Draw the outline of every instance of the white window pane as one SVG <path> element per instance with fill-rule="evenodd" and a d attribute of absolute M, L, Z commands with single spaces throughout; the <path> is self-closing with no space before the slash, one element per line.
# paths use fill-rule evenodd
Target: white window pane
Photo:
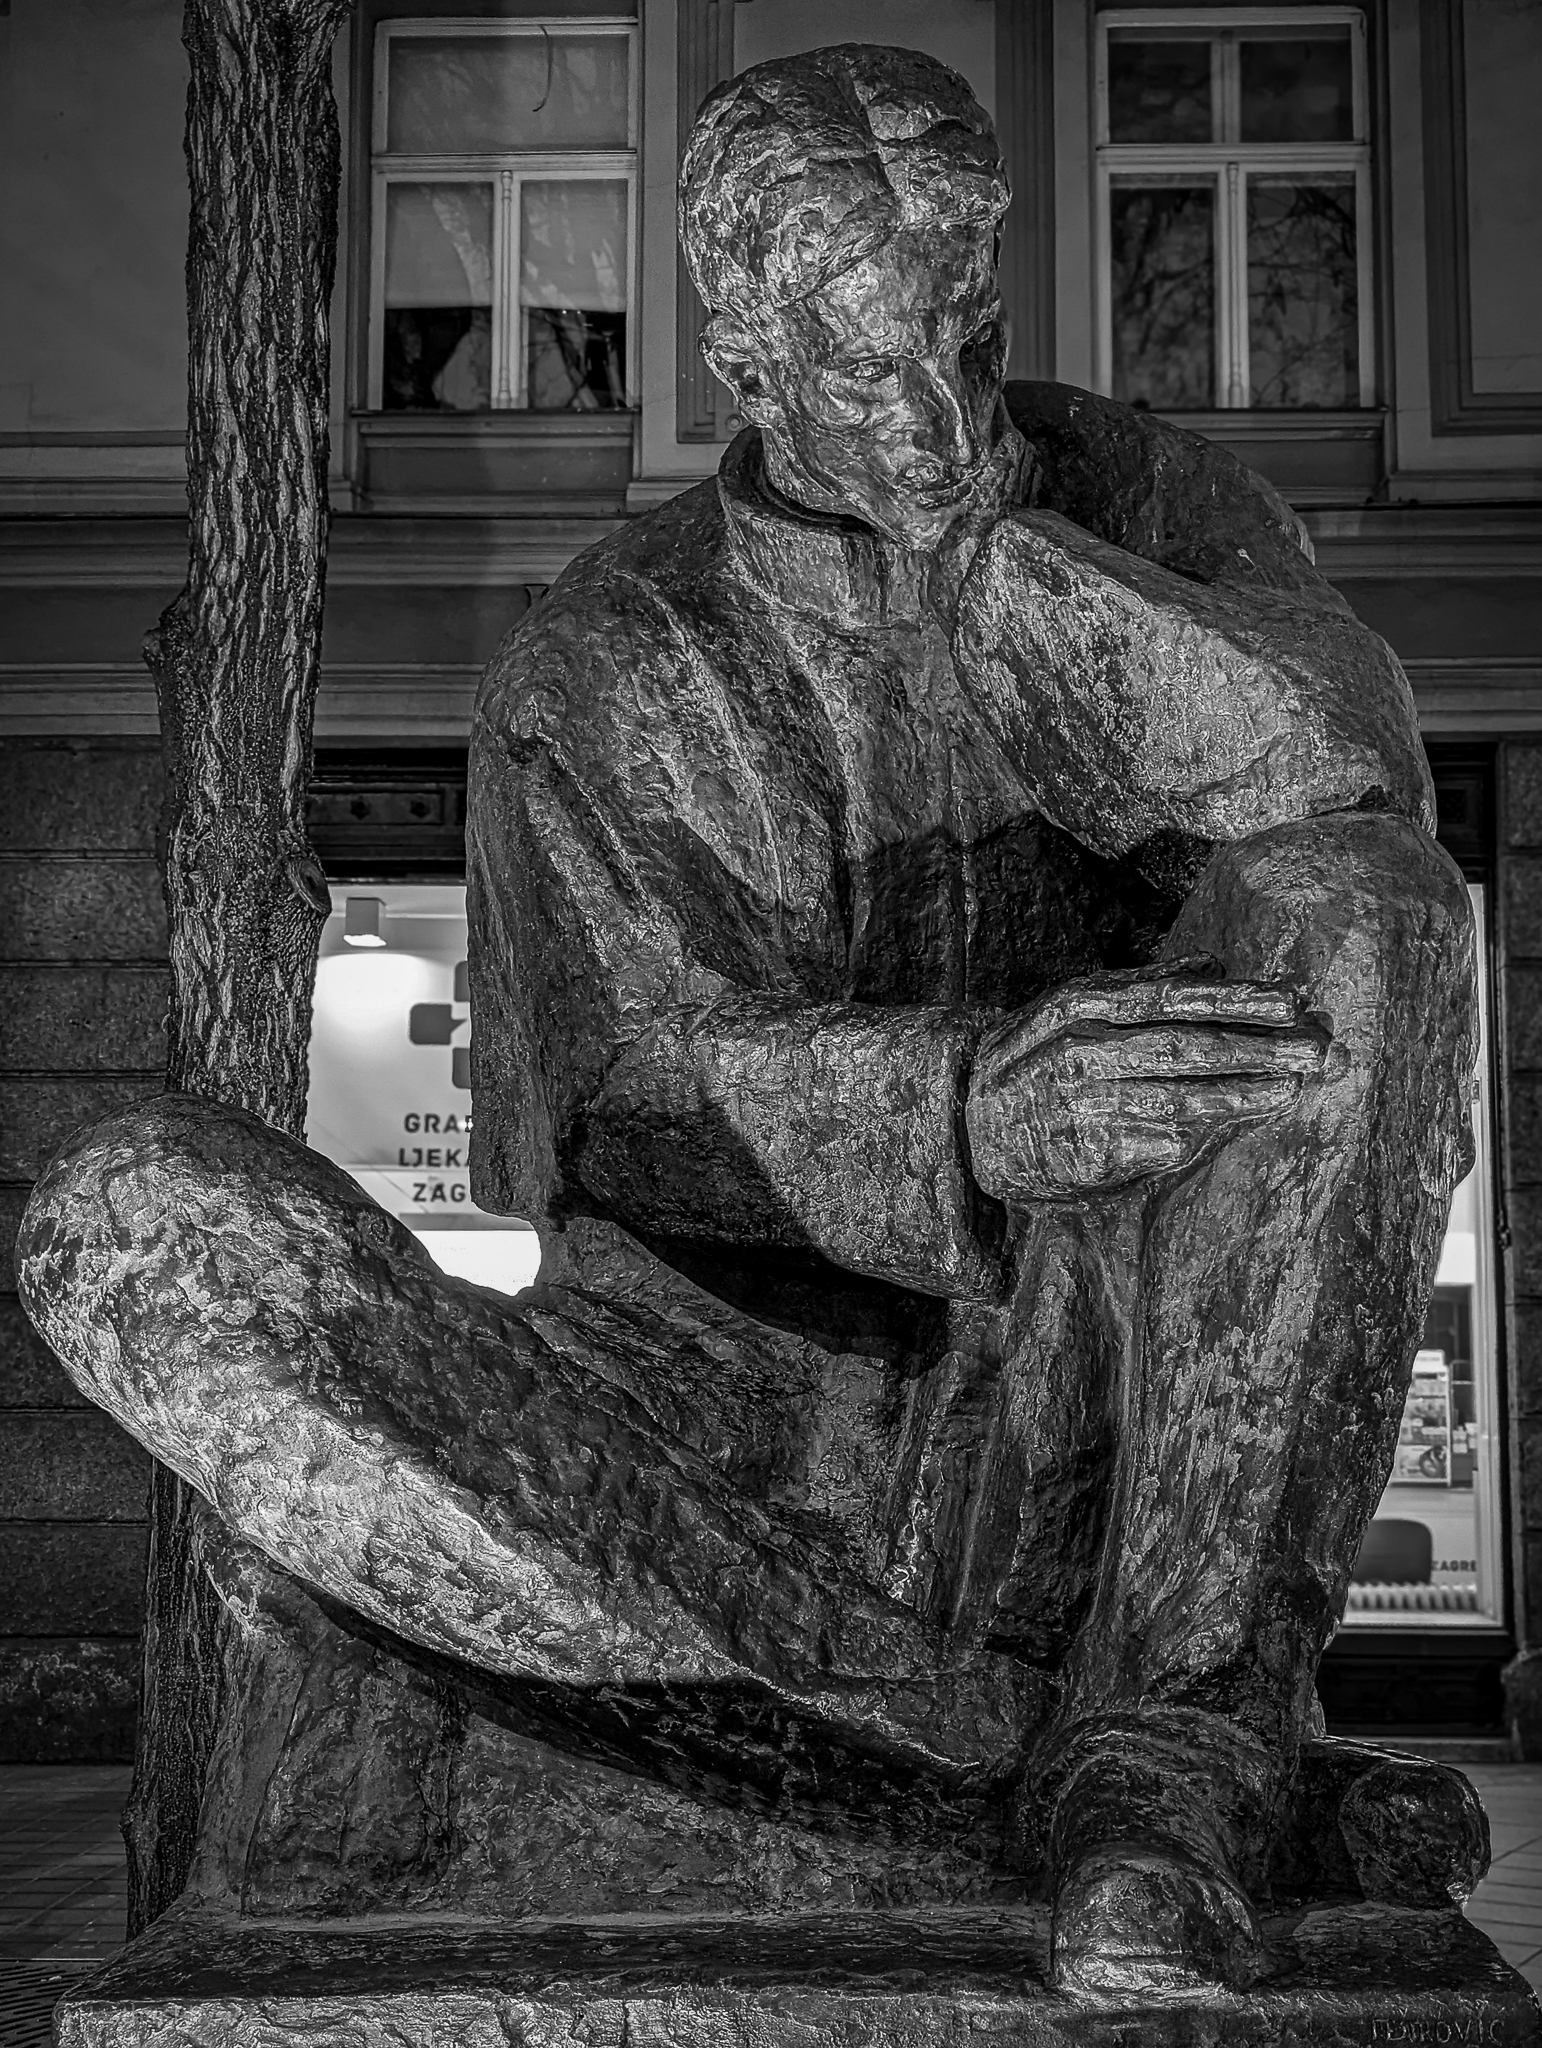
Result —
<path fill-rule="evenodd" d="M 333 888 L 333 910 L 322 932 L 312 1014 L 306 1135 L 308 1144 L 346 1169 L 374 1199 L 408 1226 L 441 1268 L 510 1294 L 534 1280 L 540 1257 L 536 1233 L 518 1221 L 482 1213 L 471 1200 L 468 1169 L 470 1019 L 465 980 L 467 932 L 463 886 L 367 884 L 358 889 Z M 351 948 L 344 936 L 346 899 L 353 894 L 376 899 L 381 944 L 367 949 Z"/>
<path fill-rule="evenodd" d="M 385 302 L 389 306 L 489 306 L 492 301 L 492 187 L 484 184 L 401 184 L 388 187 Z"/>
<path fill-rule="evenodd" d="M 623 34 L 559 33 L 464 37 L 392 37 L 390 47 L 386 146 L 393 152 L 494 153 L 520 149 L 621 149 L 628 146 L 628 40 Z"/>
<path fill-rule="evenodd" d="M 1356 194 L 1353 177 L 1316 174 L 1308 177 L 1248 177 L 1247 221 L 1250 405 L 1267 408 L 1334 408 L 1358 406 L 1360 391 Z"/>
<path fill-rule="evenodd" d="M 382 402 L 385 410 L 478 411 L 490 408 L 492 379 L 492 258 L 493 196 L 490 184 L 395 183 L 387 187 L 385 293 L 382 342 Z"/>
<path fill-rule="evenodd" d="M 521 298 L 526 403 L 535 410 L 613 410 L 625 407 L 627 239 L 626 184 L 620 180 L 526 180 L 521 188 Z"/>
<path fill-rule="evenodd" d="M 622 313 L 626 306 L 627 244 L 626 185 L 624 180 L 573 180 L 526 180 L 521 191 L 521 301 L 522 305 Z"/>

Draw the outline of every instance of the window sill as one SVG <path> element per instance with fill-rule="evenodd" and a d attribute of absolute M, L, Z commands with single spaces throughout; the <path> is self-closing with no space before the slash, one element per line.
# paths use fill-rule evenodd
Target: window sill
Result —
<path fill-rule="evenodd" d="M 501 512 L 528 516 L 605 517 L 622 515 L 632 475 L 636 412 L 579 413 L 357 414 L 352 421 L 354 485 L 364 509 L 386 512 Z"/>
<path fill-rule="evenodd" d="M 1160 414 L 1163 418 L 1217 442 L 1268 479 L 1296 507 L 1364 504 L 1380 495 L 1385 479 L 1384 436 L 1386 414 L 1382 408 L 1336 411 L 1227 410 Z"/>

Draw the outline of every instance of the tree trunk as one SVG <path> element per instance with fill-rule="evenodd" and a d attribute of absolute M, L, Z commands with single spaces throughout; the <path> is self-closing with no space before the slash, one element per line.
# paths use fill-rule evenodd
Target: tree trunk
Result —
<path fill-rule="evenodd" d="M 147 638 L 146 658 L 156 679 L 166 776 L 162 845 L 170 934 L 169 1088 L 233 1102 L 296 1136 L 303 1133 L 311 988 L 328 891 L 305 834 L 305 801 L 320 646 L 328 515 L 329 310 L 336 250 L 340 144 L 331 81 L 331 46 L 351 0 L 186 0 L 183 37 L 191 63 L 185 148 L 191 189 L 188 261 L 190 558 L 186 586 Z M 131 1933 L 153 1919 L 181 1890 L 188 1875 L 207 1760 L 219 1708 L 220 1652 L 217 1608 L 188 1556 L 194 1500 L 178 1478 L 158 1467 L 154 1484 L 141 1729 L 126 1827 L 131 1863 Z"/>

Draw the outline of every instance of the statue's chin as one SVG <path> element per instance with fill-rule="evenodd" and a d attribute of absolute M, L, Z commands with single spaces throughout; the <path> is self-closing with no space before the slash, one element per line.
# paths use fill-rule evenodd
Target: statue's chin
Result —
<path fill-rule="evenodd" d="M 963 485 L 929 502 L 924 495 L 906 496 L 860 488 L 872 481 L 868 472 L 853 480 L 859 488 L 848 487 L 841 477 L 813 470 L 804 464 L 772 430 L 762 429 L 766 479 L 776 495 L 802 512 L 857 521 L 871 528 L 897 547 L 920 552 L 936 552 L 965 508 L 977 472 Z"/>

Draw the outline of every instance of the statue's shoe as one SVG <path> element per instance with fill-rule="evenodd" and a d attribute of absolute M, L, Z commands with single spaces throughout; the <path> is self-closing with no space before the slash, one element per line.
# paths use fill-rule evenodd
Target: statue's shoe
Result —
<path fill-rule="evenodd" d="M 1052 1970 L 1056 1987 L 1087 1993 L 1158 1993 L 1205 1987 L 1246 1988 L 1266 1969 L 1262 1938 L 1245 1882 L 1256 1873 L 1247 1858 L 1263 1841 L 1270 1757 L 1215 1715 L 1170 1710 L 1161 1714 L 1088 1717 L 1068 1730 L 1041 1781 L 1053 1802 L 1046 1845 L 1053 1886 Z"/>
<path fill-rule="evenodd" d="M 1225 1872 L 1188 1850 L 1169 1843 L 1132 1839 L 1089 1848 L 1065 1870 L 1056 1892 L 1052 1937 L 1053 1981 L 1060 1990 L 1106 1994 L 1174 1991 L 1208 1986 L 1247 1987 L 1264 1968 L 1260 1929 L 1246 1896 Z"/>
<path fill-rule="evenodd" d="M 1376 1902 L 1414 1907 L 1463 1905 L 1486 1873 L 1489 1862 L 1488 1824 L 1479 1798 L 1460 1771 L 1431 1759 L 1393 1753 L 1352 1741 L 1323 1737 L 1304 1744 L 1296 1778 L 1274 1842 L 1269 1875 L 1276 1896 L 1312 1897 L 1335 1891 L 1356 1892 Z"/>

